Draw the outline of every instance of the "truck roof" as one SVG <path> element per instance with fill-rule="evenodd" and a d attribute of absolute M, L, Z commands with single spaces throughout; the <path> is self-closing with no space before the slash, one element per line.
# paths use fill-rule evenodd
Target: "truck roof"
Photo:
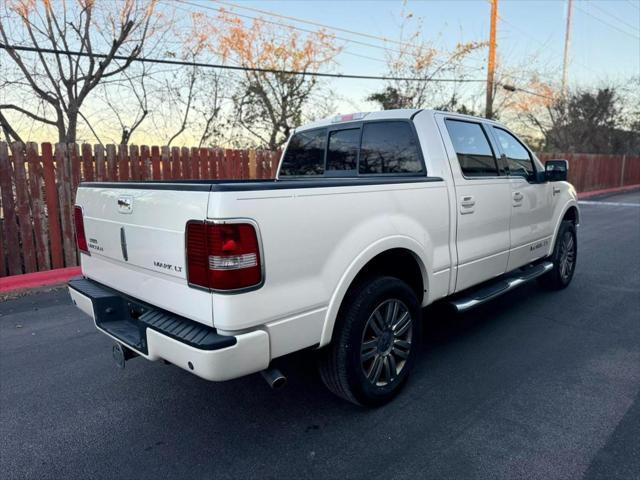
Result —
<path fill-rule="evenodd" d="M 447 112 L 430 109 L 393 109 L 387 110 L 368 112 L 361 112 L 345 114 L 340 114 L 315 121 L 299 127 L 294 131 L 301 131 L 351 122 L 367 120 L 411 119 L 419 112 L 423 112 L 432 114 L 439 113 L 443 113 L 462 118 L 488 120 L 481 117 L 476 117 L 469 115 L 465 115 L 452 112 Z"/>

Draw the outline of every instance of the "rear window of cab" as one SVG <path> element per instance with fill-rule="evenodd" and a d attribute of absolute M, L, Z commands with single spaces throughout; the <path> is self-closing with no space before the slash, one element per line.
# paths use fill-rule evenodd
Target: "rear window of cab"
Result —
<path fill-rule="evenodd" d="M 407 121 L 378 121 L 347 125 L 342 128 L 321 128 L 295 133 L 290 140 L 282 161 L 279 177 L 317 176 L 321 175 L 333 177 L 384 174 L 424 174 L 424 168 L 419 146 L 411 123 Z"/>

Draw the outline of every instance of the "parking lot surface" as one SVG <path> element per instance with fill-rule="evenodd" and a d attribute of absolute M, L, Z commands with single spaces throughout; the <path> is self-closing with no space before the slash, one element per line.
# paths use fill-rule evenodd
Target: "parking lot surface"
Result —
<path fill-rule="evenodd" d="M 361 409 L 335 398 L 321 385 L 311 352 L 298 354 L 278 363 L 290 380 L 286 388 L 272 392 L 258 374 L 226 383 L 208 383 L 176 367 L 134 359 L 122 371 L 115 368 L 110 352 L 111 342 L 71 303 L 65 290 L 37 293 L 0 303 L 0 478 L 17 478 L 190 478 L 425 478 L 640 479 L 640 191 L 592 199 L 581 205 L 578 264 L 573 283 L 563 292 L 546 292 L 532 283 L 464 315 L 455 316 L 436 306 L 425 309 L 426 334 L 411 382 L 393 403 L 375 410 Z"/>

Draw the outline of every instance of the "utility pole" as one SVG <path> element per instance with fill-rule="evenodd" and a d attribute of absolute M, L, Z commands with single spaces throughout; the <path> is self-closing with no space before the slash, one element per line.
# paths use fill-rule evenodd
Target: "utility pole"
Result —
<path fill-rule="evenodd" d="M 571 24 L 572 10 L 572 6 L 573 0 L 567 0 L 567 5 L 566 26 L 565 33 L 564 54 L 563 61 L 562 84 L 562 95 L 563 99 L 566 99 L 567 93 L 568 64 L 569 58 L 570 40 Z"/>
<path fill-rule="evenodd" d="M 485 114 L 486 118 L 493 118 L 493 104 L 494 82 L 495 65 L 496 43 L 496 31 L 498 0 L 489 0 L 491 5 L 490 35 L 489 44 L 488 64 L 486 88 L 486 97 Z"/>

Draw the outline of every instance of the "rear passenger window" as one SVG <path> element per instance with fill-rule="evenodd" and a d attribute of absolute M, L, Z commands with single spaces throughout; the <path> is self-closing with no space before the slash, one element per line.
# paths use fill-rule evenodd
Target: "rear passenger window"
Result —
<path fill-rule="evenodd" d="M 359 172 L 363 174 L 408 173 L 418 173 L 423 171 L 417 143 L 409 122 L 390 122 L 379 122 L 365 123 L 363 127 L 359 167 Z"/>
<path fill-rule="evenodd" d="M 506 131 L 499 128 L 494 127 L 494 132 L 502 150 L 506 157 L 510 174 L 516 176 L 521 176 L 528 179 L 533 177 L 534 169 L 531 157 L 529 153 L 521 143 L 512 135 Z"/>
<path fill-rule="evenodd" d="M 491 147 L 487 138 L 480 124 L 471 122 L 446 119 L 446 123 L 447 129 L 455 150 L 464 176 L 471 177 L 498 176 L 498 172 L 497 163 Z"/>
<path fill-rule="evenodd" d="M 324 171 L 324 154 L 327 129 L 319 129 L 300 132 L 293 135 L 287 147 L 280 171 L 281 176 L 323 175 Z"/>
<path fill-rule="evenodd" d="M 329 135 L 329 139 L 327 155 L 327 171 L 338 170 L 356 170 L 360 140 L 360 128 L 355 129 L 351 129 L 331 131 Z"/>

